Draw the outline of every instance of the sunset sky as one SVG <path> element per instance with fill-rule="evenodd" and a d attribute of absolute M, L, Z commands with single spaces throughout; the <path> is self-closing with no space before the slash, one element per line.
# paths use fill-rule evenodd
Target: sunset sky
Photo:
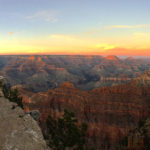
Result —
<path fill-rule="evenodd" d="M 0 0 L 0 54 L 71 54 L 106 55 L 131 55 L 136 56 L 141 55 L 145 56 L 150 54 L 150 0 Z"/>

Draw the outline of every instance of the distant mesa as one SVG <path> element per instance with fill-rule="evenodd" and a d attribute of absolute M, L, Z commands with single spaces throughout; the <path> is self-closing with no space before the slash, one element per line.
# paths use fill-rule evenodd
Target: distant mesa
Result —
<path fill-rule="evenodd" d="M 110 55 L 105 58 L 108 60 L 115 60 L 116 61 L 120 59 L 118 57 L 113 55 Z"/>
<path fill-rule="evenodd" d="M 135 59 L 131 56 L 127 58 L 130 60 L 134 60 Z"/>
<path fill-rule="evenodd" d="M 130 57 L 128 57 L 124 60 L 128 61 L 132 61 L 135 60 L 131 55 Z"/>
<path fill-rule="evenodd" d="M 42 61 L 42 58 L 40 57 L 38 57 L 38 61 Z"/>
<path fill-rule="evenodd" d="M 29 62 L 31 61 L 35 63 L 39 63 L 41 65 L 39 66 L 44 66 L 45 64 L 42 59 L 41 57 L 31 56 L 30 56 L 26 59 L 30 61 Z"/>
<path fill-rule="evenodd" d="M 35 60 L 35 56 L 31 56 L 27 59 L 31 60 Z"/>

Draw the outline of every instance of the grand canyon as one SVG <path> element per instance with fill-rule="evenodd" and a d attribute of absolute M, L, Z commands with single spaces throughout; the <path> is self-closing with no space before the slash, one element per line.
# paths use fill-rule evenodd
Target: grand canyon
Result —
<path fill-rule="evenodd" d="M 150 0 L 0 0 L 0 150 L 150 150 L 150 18 Z"/>
<path fill-rule="evenodd" d="M 90 145 L 94 145 L 99 150 L 114 150 L 118 148 L 127 149 L 143 150 L 145 145 L 143 142 L 143 136 L 130 135 L 131 133 L 138 125 L 140 121 L 148 120 L 150 116 L 150 63 L 149 59 L 143 58 L 135 58 L 131 57 L 121 58 L 113 55 L 104 57 L 96 55 L 92 56 L 87 55 L 83 56 L 77 55 L 73 56 L 69 55 L 37 55 L 33 56 L 0 56 L 0 75 L 4 77 L 7 85 L 18 89 L 23 98 L 24 110 L 27 113 L 36 110 L 40 111 L 40 119 L 39 117 L 40 127 L 45 135 L 45 124 L 46 118 L 50 115 L 54 118 L 60 117 L 62 114 L 64 109 L 74 112 L 80 122 L 86 122 L 88 126 L 88 134 L 87 132 L 88 139 L 87 150 Z M 123 147 L 121 143 L 127 137 L 127 144 Z"/>

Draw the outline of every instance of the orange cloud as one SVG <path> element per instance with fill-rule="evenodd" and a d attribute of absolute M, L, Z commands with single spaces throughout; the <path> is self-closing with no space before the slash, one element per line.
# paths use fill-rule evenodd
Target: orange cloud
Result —
<path fill-rule="evenodd" d="M 150 56 L 150 49 L 132 49 L 120 48 L 118 47 L 116 48 L 105 51 L 106 52 L 102 54 L 109 55 L 115 55 L 126 56 L 130 56 L 128 55 L 133 56 Z"/>
<path fill-rule="evenodd" d="M 115 38 L 107 37 L 102 38 L 96 37 L 79 36 L 60 34 L 55 34 L 45 37 L 37 37 L 28 39 L 24 38 L 20 38 L 15 37 L 10 39 L 9 37 L 5 38 L 4 37 L 0 37 L 0 54 L 32 54 L 64 54 L 74 55 L 78 54 L 85 55 L 85 54 L 94 55 L 98 54 L 99 55 L 150 55 L 150 49 L 149 51 L 150 45 L 149 41 L 150 39 L 150 34 L 140 33 L 136 32 L 138 33 L 132 33 L 130 36 L 122 37 Z"/>
<path fill-rule="evenodd" d="M 9 35 L 13 35 L 15 33 L 13 32 L 8 32 Z"/>

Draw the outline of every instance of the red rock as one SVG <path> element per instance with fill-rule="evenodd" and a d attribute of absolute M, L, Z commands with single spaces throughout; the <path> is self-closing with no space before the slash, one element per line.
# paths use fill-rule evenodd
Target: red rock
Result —
<path fill-rule="evenodd" d="M 30 60 L 35 60 L 35 56 L 31 56 L 27 59 Z"/>
<path fill-rule="evenodd" d="M 113 55 L 110 55 L 105 58 L 108 60 L 119 60 L 119 58 L 118 57 Z"/>
<path fill-rule="evenodd" d="M 26 104 L 30 110 L 34 109 L 38 109 L 41 114 L 41 121 L 44 123 L 48 115 L 51 114 L 55 118 L 61 116 L 63 111 L 65 108 L 71 111 L 75 112 L 76 115 L 80 122 L 87 122 L 89 127 L 88 131 L 89 139 L 89 144 L 93 143 L 95 145 L 99 148 L 104 149 L 108 149 L 109 147 L 113 150 L 115 144 L 116 144 L 129 133 L 130 130 L 134 128 L 138 121 L 149 116 L 150 116 L 150 104 L 149 100 L 150 96 L 150 92 L 149 90 L 150 86 L 143 87 L 135 84 L 136 80 L 135 80 L 130 83 L 125 85 L 110 87 L 99 88 L 89 92 L 87 91 L 81 91 L 73 87 L 72 83 L 66 82 L 58 88 L 44 92 L 33 94 L 32 97 L 30 96 L 32 103 Z"/>

